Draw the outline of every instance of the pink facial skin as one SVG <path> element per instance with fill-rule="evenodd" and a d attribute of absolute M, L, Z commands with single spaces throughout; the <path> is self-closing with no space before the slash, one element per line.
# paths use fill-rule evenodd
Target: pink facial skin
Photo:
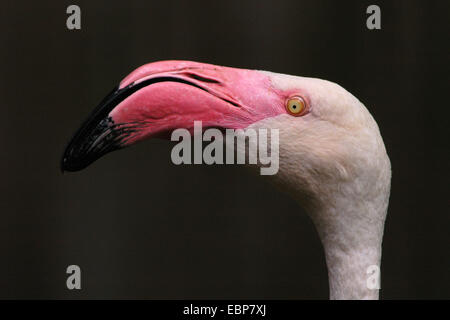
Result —
<path fill-rule="evenodd" d="M 234 129 L 245 128 L 249 125 L 264 118 L 273 117 L 286 112 L 285 101 L 289 94 L 281 92 L 273 88 L 267 75 L 258 71 L 225 67 L 187 61 L 162 61 L 145 65 L 135 70 L 120 83 L 120 88 L 152 78 L 163 77 L 173 77 L 189 81 L 204 90 L 188 84 L 170 81 L 158 82 L 144 87 L 134 93 L 116 106 L 109 115 L 117 125 L 131 123 L 139 123 L 139 130 L 129 137 L 124 146 L 132 144 L 143 139 L 169 132 L 179 128 L 193 129 L 194 121 L 202 121 L 204 128 L 209 127 L 230 128 Z"/>

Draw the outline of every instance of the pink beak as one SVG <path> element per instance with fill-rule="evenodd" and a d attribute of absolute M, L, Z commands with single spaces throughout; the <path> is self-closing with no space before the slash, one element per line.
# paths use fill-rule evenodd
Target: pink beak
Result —
<path fill-rule="evenodd" d="M 284 102 L 287 95 L 273 88 L 268 75 L 258 71 L 225 67 L 187 61 L 162 61 L 145 65 L 137 69 L 123 79 L 118 88 L 112 91 L 93 112 L 77 132 L 65 150 L 61 164 L 62 170 L 73 171 L 81 170 L 105 154 L 132 144 L 147 138 L 166 135 L 178 128 L 193 129 L 194 121 L 202 121 L 203 128 L 212 127 L 237 129 L 244 128 L 257 121 L 285 113 Z"/>

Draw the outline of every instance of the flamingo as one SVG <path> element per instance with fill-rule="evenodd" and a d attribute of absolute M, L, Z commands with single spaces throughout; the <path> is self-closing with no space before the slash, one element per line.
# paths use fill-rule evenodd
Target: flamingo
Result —
<path fill-rule="evenodd" d="M 61 167 L 63 171 L 77 171 L 83 169 L 105 154 L 151 137 L 163 137 L 177 128 L 192 130 L 194 121 L 201 120 L 204 126 L 226 129 L 279 129 L 279 170 L 277 174 L 264 177 L 289 194 L 307 211 L 315 226 L 324 249 L 328 273 L 330 299 L 379 299 L 379 289 L 367 285 L 371 268 L 380 266 L 383 233 L 390 191 L 391 169 L 390 162 L 377 124 L 365 106 L 355 97 L 339 85 L 325 80 L 280 74 L 264 71 L 241 69 L 188 61 L 158 61 L 141 66 L 125 77 L 113 91 L 105 97 L 76 133 L 66 148 L 62 158 Z"/>

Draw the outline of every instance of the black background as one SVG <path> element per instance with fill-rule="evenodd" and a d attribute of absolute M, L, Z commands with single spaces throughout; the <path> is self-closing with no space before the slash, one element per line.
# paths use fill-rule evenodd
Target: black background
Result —
<path fill-rule="evenodd" d="M 63 175 L 59 170 L 59 162 L 64 146 L 85 117 L 118 82 L 136 67 L 156 60 L 179 59 L 322 78 L 341 84 L 365 104 L 379 124 L 393 167 L 392 190 L 383 246 L 381 297 L 385 299 L 432 298 L 450 298 L 450 252 L 448 184 L 448 101 L 449 41 L 448 14 L 450 7 L 447 1 L 192 1 L 2 1 L 0 13 L 0 81 L 1 131 L 0 184 L 0 298 L 270 298 L 274 299 L 295 298 L 326 299 L 328 295 L 327 272 L 322 248 L 311 221 L 292 199 L 276 190 L 261 177 L 250 175 L 237 166 L 175 166 L 170 161 L 171 146 L 166 141 L 152 140 L 104 157 L 82 172 Z M 80 5 L 82 13 L 82 30 L 70 32 L 66 27 L 66 7 L 71 4 Z M 78 264 L 82 270 L 82 291 L 69 291 L 66 287 L 66 266 Z M 371 31 L 366 28 L 366 7 L 371 4 L 381 5 L 382 30 Z"/>

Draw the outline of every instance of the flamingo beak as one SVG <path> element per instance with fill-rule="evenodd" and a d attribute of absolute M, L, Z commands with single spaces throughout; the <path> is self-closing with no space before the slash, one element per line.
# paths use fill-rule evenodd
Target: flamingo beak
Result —
<path fill-rule="evenodd" d="M 60 167 L 64 171 L 78 171 L 85 168 L 105 154 L 148 138 L 166 136 L 179 127 L 192 130 L 194 121 L 202 121 L 204 128 L 213 127 L 238 129 L 243 128 L 257 121 L 285 112 L 283 105 L 285 97 L 272 87 L 269 76 L 259 71 L 224 67 L 187 61 L 164 61 L 147 64 L 137 69 L 125 78 L 110 94 L 105 97 L 78 130 L 64 151 Z"/>

